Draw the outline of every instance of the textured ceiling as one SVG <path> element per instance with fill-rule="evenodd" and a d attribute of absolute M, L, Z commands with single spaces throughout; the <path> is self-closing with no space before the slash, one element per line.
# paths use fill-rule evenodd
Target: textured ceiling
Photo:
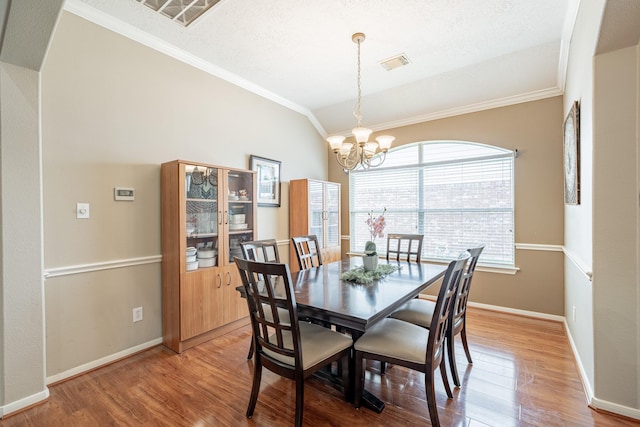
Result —
<path fill-rule="evenodd" d="M 66 9 L 156 48 L 190 58 L 190 62 L 308 115 L 321 133 L 345 132 L 356 124 L 352 114 L 356 92 L 356 46 L 351 40 L 352 33 L 363 32 L 368 36 L 362 46 L 362 104 L 363 124 L 376 130 L 432 118 L 554 95 L 562 93 L 567 46 L 578 0 L 270 0 L 223 0 L 186 29 L 133 0 L 67 0 Z M 378 62 L 401 53 L 407 54 L 411 64 L 387 72 Z"/>

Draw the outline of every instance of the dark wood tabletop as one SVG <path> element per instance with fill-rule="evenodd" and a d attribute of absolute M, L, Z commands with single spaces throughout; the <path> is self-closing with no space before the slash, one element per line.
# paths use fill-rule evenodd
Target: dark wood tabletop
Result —
<path fill-rule="evenodd" d="M 369 284 L 357 284 L 341 280 L 341 274 L 363 264 L 360 257 L 353 257 L 298 272 L 292 275 L 298 312 L 301 317 L 312 318 L 345 328 L 357 337 L 378 320 L 383 319 L 400 306 L 437 282 L 444 274 L 447 265 L 399 262 L 380 260 L 380 264 L 388 263 L 400 267 L 399 270 Z"/>

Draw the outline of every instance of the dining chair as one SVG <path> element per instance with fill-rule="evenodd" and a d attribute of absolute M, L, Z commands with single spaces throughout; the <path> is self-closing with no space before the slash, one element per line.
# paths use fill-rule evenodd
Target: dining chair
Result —
<path fill-rule="evenodd" d="M 378 360 L 409 368 L 424 373 L 427 404 L 432 426 L 440 426 L 435 396 L 434 372 L 439 366 L 442 379 L 448 398 L 453 397 L 446 372 L 446 365 L 444 355 L 448 320 L 463 273 L 470 256 L 467 252 L 463 252 L 457 259 L 449 263 L 438 295 L 430 328 L 426 329 L 408 322 L 388 317 L 379 321 L 369 328 L 354 344 L 355 354 L 355 386 L 354 407 L 360 407 L 364 385 L 364 360 Z"/>
<path fill-rule="evenodd" d="M 280 259 L 276 239 L 263 239 L 265 240 L 246 241 L 240 243 L 243 255 L 245 259 L 254 261 L 273 262 L 280 263 Z"/>
<path fill-rule="evenodd" d="M 388 233 L 387 236 L 387 246 L 386 259 L 390 260 L 414 262 L 419 263 L 421 259 L 421 254 L 424 235 L 420 234 L 410 234 Z"/>
<path fill-rule="evenodd" d="M 263 367 L 281 376 L 295 381 L 295 426 L 303 426 L 304 380 L 320 369 L 336 361 L 341 361 L 343 387 L 346 400 L 350 396 L 349 369 L 350 357 L 353 344 L 351 337 L 311 323 L 299 322 L 294 290 L 288 265 L 277 263 L 267 263 L 244 260 L 236 257 L 235 262 L 238 267 L 247 298 L 255 346 L 253 381 L 250 398 L 246 414 L 247 418 L 252 418 L 257 403 Z M 279 308 L 285 308 L 286 316 L 281 316 Z"/>
<path fill-rule="evenodd" d="M 466 333 L 466 311 L 470 288 L 474 272 L 480 255 L 486 245 L 482 244 L 467 250 L 470 254 L 470 258 L 462 279 L 453 307 L 450 313 L 447 336 L 447 349 L 449 364 L 455 386 L 460 387 L 460 382 L 455 359 L 455 336 L 459 334 L 462 340 L 464 350 L 469 364 L 473 364 L 468 345 Z M 391 314 L 390 317 L 408 322 L 426 328 L 430 328 L 435 307 L 436 302 L 422 299 L 415 299 L 409 301 Z"/>
<path fill-rule="evenodd" d="M 319 266 L 323 264 L 318 240 L 316 235 L 308 235 L 302 236 L 292 237 L 291 240 L 294 246 L 300 270 L 304 270 L 310 268 Z"/>
<path fill-rule="evenodd" d="M 244 259 L 253 261 L 274 262 L 279 263 L 280 259 L 276 239 L 263 239 L 265 240 L 246 241 L 240 243 L 241 248 Z M 254 349 L 254 342 L 252 338 L 247 358 L 250 359 L 253 357 Z"/>

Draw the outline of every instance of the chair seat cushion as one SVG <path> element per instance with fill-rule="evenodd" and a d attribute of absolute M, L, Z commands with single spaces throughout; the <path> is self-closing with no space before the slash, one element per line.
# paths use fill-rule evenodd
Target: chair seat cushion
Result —
<path fill-rule="evenodd" d="M 430 327 L 435 307 L 435 302 L 416 298 L 409 301 L 391 314 L 390 317 L 414 324 L 426 328 Z"/>
<path fill-rule="evenodd" d="M 425 363 L 427 342 L 428 338 L 429 330 L 397 319 L 390 318 L 386 318 L 377 323 L 370 328 L 355 342 L 354 347 L 356 350 L 423 364 Z"/>
<path fill-rule="evenodd" d="M 352 338 L 324 327 L 317 325 L 304 322 L 300 322 L 299 326 L 301 339 L 302 353 L 303 369 L 306 369 L 353 345 Z M 294 359 L 271 351 L 265 348 L 263 350 L 266 355 L 283 363 L 294 366 Z M 293 348 L 292 338 L 290 333 L 283 333 L 283 338 L 285 347 L 291 349 Z M 272 335 L 269 340 L 274 342 L 276 338 Z"/>

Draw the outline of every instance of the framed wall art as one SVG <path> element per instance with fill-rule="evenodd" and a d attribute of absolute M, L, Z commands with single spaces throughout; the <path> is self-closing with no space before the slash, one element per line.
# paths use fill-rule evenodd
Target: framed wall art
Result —
<path fill-rule="evenodd" d="M 281 203 L 280 181 L 281 163 L 282 162 L 252 155 L 250 157 L 250 169 L 257 172 L 257 202 L 258 206 L 276 207 L 280 207 Z"/>
<path fill-rule="evenodd" d="M 580 144 L 579 125 L 579 105 L 578 101 L 574 101 L 567 117 L 564 122 L 563 128 L 564 132 L 563 151 L 564 177 L 564 198 L 565 204 L 576 205 L 580 204 L 580 153 L 579 148 Z"/>

